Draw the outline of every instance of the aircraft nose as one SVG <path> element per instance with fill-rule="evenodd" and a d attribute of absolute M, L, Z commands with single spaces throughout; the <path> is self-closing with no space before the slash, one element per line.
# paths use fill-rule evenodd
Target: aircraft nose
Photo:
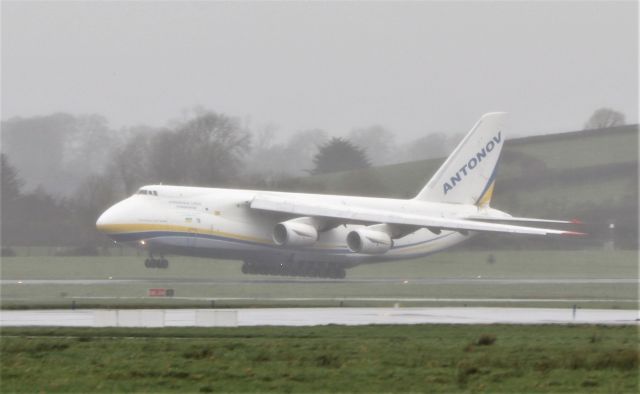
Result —
<path fill-rule="evenodd" d="M 124 200 L 117 203 L 109 208 L 100 215 L 96 222 L 96 226 L 97 230 L 106 233 L 110 233 L 114 231 L 116 227 L 126 221 L 129 211 L 129 205 L 128 200 Z"/>
<path fill-rule="evenodd" d="M 113 217 L 113 210 L 111 207 L 104 212 L 100 215 L 96 222 L 96 229 L 102 232 L 106 232 L 107 231 L 110 224 L 114 224 Z"/>

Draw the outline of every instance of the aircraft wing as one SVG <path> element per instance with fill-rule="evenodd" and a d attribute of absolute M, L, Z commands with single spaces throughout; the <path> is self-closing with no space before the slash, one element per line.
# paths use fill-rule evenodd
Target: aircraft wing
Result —
<path fill-rule="evenodd" d="M 284 213 L 295 215 L 323 218 L 337 219 L 345 224 L 351 223 L 392 224 L 442 230 L 490 232 L 538 235 L 584 235 L 583 233 L 561 230 L 540 228 L 488 222 L 458 218 L 445 218 L 397 212 L 386 210 L 362 208 L 337 204 L 331 204 L 315 201 L 305 201 L 280 196 L 263 194 L 255 197 L 249 204 L 252 209 Z"/>

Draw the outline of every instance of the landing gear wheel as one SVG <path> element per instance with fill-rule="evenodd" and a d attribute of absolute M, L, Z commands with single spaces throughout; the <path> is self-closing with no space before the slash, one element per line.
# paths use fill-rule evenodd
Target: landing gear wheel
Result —
<path fill-rule="evenodd" d="M 149 257 L 145 260 L 144 264 L 146 268 L 160 268 L 164 269 L 168 268 L 169 263 L 168 260 L 163 257 L 159 258 L 161 259 L 155 259 L 151 253 Z"/>

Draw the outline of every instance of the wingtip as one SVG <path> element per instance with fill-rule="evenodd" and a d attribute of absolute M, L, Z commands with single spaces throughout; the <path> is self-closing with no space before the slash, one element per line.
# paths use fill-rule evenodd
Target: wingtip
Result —
<path fill-rule="evenodd" d="M 572 224 L 574 224 L 581 225 L 585 223 L 579 219 L 573 219 L 569 222 Z"/>
<path fill-rule="evenodd" d="M 507 112 L 499 111 L 495 111 L 493 112 L 488 112 L 484 114 L 483 114 L 481 118 L 498 117 L 503 117 L 508 115 L 508 113 Z"/>
<path fill-rule="evenodd" d="M 587 233 L 570 231 L 566 231 L 561 234 L 561 235 L 565 236 L 576 237 L 582 237 L 588 235 Z"/>

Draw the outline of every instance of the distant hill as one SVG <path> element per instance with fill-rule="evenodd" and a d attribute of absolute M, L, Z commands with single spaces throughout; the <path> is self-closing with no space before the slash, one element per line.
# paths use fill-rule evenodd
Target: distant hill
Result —
<path fill-rule="evenodd" d="M 608 236 L 603 226 L 615 221 L 617 237 L 624 243 L 637 243 L 638 225 L 638 124 L 604 129 L 570 132 L 506 140 L 498 173 L 494 195 L 491 205 L 517 215 L 524 215 L 568 218 L 579 217 L 590 222 L 592 234 L 601 238 Z M 440 158 L 344 172 L 312 176 L 285 183 L 281 189 L 332 194 L 367 195 L 385 197 L 410 198 L 419 191 L 444 160 Z"/>

